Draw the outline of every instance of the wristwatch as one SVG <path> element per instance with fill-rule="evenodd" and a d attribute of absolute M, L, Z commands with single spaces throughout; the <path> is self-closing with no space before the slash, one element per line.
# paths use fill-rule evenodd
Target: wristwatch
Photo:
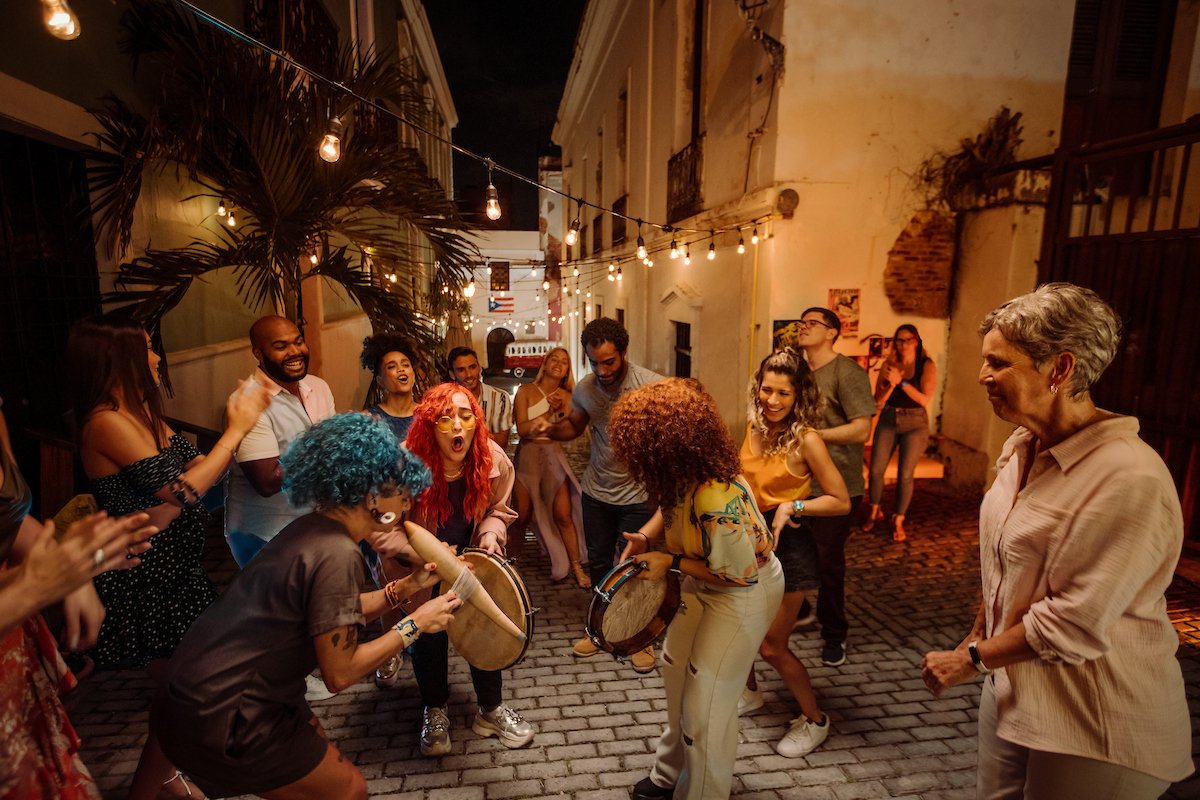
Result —
<path fill-rule="evenodd" d="M 805 508 L 805 503 L 801 500 L 797 499 L 792 501 L 791 505 L 792 507 L 792 516 L 801 516 Z"/>
<path fill-rule="evenodd" d="M 980 674 L 989 674 L 992 670 L 987 667 L 982 660 L 977 648 L 977 641 L 973 641 L 968 644 L 968 652 L 973 665 Z"/>
<path fill-rule="evenodd" d="M 681 567 L 682 554 L 675 554 L 672 558 L 670 567 L 670 571 L 682 576 Z"/>

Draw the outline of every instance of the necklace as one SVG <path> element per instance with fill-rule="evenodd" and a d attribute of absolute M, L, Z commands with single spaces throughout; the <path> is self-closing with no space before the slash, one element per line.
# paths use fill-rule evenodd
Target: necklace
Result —
<path fill-rule="evenodd" d="M 463 470 L 463 465 L 460 464 L 457 469 L 457 470 L 452 473 L 444 468 L 444 476 L 447 481 L 452 481 L 461 477 Z"/>

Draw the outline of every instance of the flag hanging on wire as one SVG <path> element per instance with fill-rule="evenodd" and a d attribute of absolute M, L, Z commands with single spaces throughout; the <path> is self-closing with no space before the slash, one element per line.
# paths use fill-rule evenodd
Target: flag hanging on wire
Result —
<path fill-rule="evenodd" d="M 488 312 L 496 314 L 512 314 L 515 310 L 513 296 L 505 296 L 503 297 L 497 297 L 489 298 L 488 305 Z"/>

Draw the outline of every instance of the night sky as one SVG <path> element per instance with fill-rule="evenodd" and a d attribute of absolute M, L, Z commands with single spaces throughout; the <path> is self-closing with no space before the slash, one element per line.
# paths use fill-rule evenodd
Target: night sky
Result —
<path fill-rule="evenodd" d="M 488 0 L 423 0 L 460 120 L 452 134 L 454 142 L 536 180 L 538 155 L 558 152 L 549 141 L 569 67 L 584 0 Z M 455 193 L 468 220 L 494 227 L 529 230 L 537 228 L 537 190 L 498 173 L 492 177 L 501 197 L 504 216 L 493 224 L 482 214 L 486 167 L 457 153 L 454 160 Z"/>

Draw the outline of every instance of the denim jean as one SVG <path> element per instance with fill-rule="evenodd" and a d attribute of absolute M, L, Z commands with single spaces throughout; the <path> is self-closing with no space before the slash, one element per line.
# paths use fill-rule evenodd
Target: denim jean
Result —
<path fill-rule="evenodd" d="M 899 448 L 897 476 L 897 496 L 895 513 L 901 515 L 905 514 L 912 498 L 915 469 L 919 458 L 925 449 L 929 438 L 928 416 L 924 408 L 896 408 L 885 405 L 875 429 L 871 455 L 869 486 L 870 503 L 879 505 L 882 495 L 886 468 L 894 449 Z"/>
<path fill-rule="evenodd" d="M 589 562 L 588 568 L 591 581 L 594 586 L 599 586 L 604 577 L 611 569 L 626 543 L 622 533 L 636 531 L 654 515 L 658 507 L 649 501 L 627 505 L 617 505 L 598 500 L 583 492 L 582 497 L 582 517 Z"/>

